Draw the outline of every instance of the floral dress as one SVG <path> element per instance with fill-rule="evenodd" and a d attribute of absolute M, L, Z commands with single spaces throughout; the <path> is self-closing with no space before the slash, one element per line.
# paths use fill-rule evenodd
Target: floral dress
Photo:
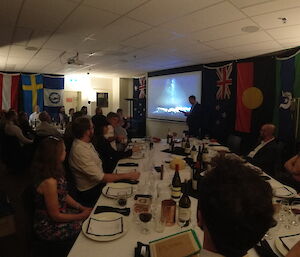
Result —
<path fill-rule="evenodd" d="M 38 237 L 44 240 L 49 240 L 54 241 L 72 239 L 76 237 L 80 233 L 82 221 L 58 222 L 52 220 L 47 211 L 46 206 L 43 195 L 36 192 L 35 202 L 36 210 L 35 208 L 34 227 L 34 231 Z M 61 213 L 69 214 L 76 213 L 78 210 L 67 208 L 66 198 L 68 193 L 67 190 L 67 184 L 65 178 L 61 178 L 57 180 L 57 187 L 59 206 Z"/>

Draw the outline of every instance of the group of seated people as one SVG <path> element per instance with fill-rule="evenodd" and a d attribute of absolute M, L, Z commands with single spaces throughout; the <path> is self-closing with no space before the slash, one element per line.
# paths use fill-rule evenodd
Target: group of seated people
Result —
<path fill-rule="evenodd" d="M 68 120 L 64 135 L 60 134 L 56 128 L 51 125 L 51 118 L 47 112 L 41 112 L 34 118 L 35 124 L 38 118 L 39 123 L 33 131 L 27 116 L 22 113 L 18 114 L 13 110 L 8 111 L 0 122 L 5 134 L 16 137 L 21 145 L 32 144 L 35 140 L 27 135 L 33 134 L 44 137 L 37 146 L 31 167 L 36 192 L 35 201 L 34 231 L 40 239 L 53 241 L 68 240 L 74 241 L 81 230 L 81 224 L 90 214 L 101 193 L 103 186 L 108 182 L 123 180 L 139 180 L 140 172 L 136 171 L 119 174 L 112 173 L 119 160 L 130 156 L 140 148 L 133 148 L 129 151 L 126 146 L 128 141 L 126 130 L 129 126 L 120 109 L 115 113 L 111 112 L 104 116 L 100 107 L 97 107 L 94 117 L 87 116 L 87 110 L 83 107 L 81 111 L 72 113 L 72 117 Z M 261 239 L 271 226 L 276 225 L 273 219 L 274 209 L 272 202 L 272 190 L 269 184 L 263 180 L 248 167 L 238 160 L 230 160 L 223 157 L 218 159 L 212 164 L 212 168 L 203 179 L 199 188 L 199 196 L 197 214 L 198 224 L 204 232 L 204 241 L 201 256 L 220 256 L 241 257 Z M 266 124 L 261 129 L 261 143 L 247 155 L 248 161 L 264 169 L 268 170 L 271 164 L 270 160 L 275 151 L 274 125 Z M 296 156 L 286 162 L 285 167 L 290 173 L 292 178 L 300 183 L 300 157 Z M 66 176 L 69 169 L 75 179 L 76 193 L 71 196 L 68 192 Z"/>

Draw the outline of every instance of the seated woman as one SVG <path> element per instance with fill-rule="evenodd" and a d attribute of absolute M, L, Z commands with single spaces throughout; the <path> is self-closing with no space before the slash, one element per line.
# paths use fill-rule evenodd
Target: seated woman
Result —
<path fill-rule="evenodd" d="M 35 233 L 40 239 L 53 241 L 64 240 L 70 240 L 75 239 L 80 232 L 82 222 L 90 215 L 91 209 L 81 205 L 68 195 L 66 182 L 64 176 L 64 170 L 62 164 L 65 158 L 65 147 L 63 141 L 59 139 L 51 136 L 43 140 L 38 146 L 32 166 L 32 171 L 34 174 L 36 189 L 34 227 Z"/>
<path fill-rule="evenodd" d="M 103 169 L 105 173 L 112 173 L 118 162 L 121 159 L 131 157 L 132 153 L 137 151 L 140 149 L 134 148 L 132 150 L 120 151 L 115 150 L 111 145 L 110 140 L 106 139 L 104 135 L 107 134 L 109 123 L 105 122 L 102 127 L 97 133 L 95 133 L 93 140 L 93 144 L 95 148 L 99 154 L 100 159 L 101 157 Z"/>

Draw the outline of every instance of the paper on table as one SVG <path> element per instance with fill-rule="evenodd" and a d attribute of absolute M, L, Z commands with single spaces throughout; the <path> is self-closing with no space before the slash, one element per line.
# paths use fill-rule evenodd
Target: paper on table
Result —
<path fill-rule="evenodd" d="M 273 189 L 275 190 L 275 195 L 278 196 L 289 196 L 293 195 L 293 192 L 292 192 L 285 187 L 279 187 L 281 188 L 277 188 Z"/>
<path fill-rule="evenodd" d="M 298 234 L 291 235 L 285 236 L 283 236 L 279 237 L 284 246 L 289 250 L 298 242 L 300 241 L 300 233 Z"/>
<path fill-rule="evenodd" d="M 116 188 L 114 187 L 108 187 L 106 193 L 106 195 L 111 196 L 115 196 L 115 197 L 121 194 L 126 195 L 131 195 L 132 193 L 133 188 L 131 187 Z"/>
<path fill-rule="evenodd" d="M 123 220 L 121 216 L 120 218 L 119 218 L 112 220 L 99 220 L 92 218 L 89 219 L 89 225 L 88 223 L 87 233 L 90 234 L 97 236 L 111 236 L 122 233 L 123 231 Z"/>
<path fill-rule="evenodd" d="M 134 169 L 130 169 L 130 167 L 119 167 L 116 169 L 116 173 L 118 174 L 122 174 L 132 172 L 136 171 Z"/>

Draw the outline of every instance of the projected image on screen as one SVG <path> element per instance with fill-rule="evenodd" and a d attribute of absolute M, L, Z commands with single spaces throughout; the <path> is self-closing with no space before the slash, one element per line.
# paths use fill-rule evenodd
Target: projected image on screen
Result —
<path fill-rule="evenodd" d="M 153 77 L 148 78 L 148 117 L 151 118 L 167 119 L 172 120 L 185 120 L 186 117 L 180 111 L 186 112 L 190 111 L 191 105 L 188 100 L 189 95 L 195 95 L 199 103 L 200 101 L 201 76 L 201 72 L 197 72 L 183 73 L 163 76 Z"/>

